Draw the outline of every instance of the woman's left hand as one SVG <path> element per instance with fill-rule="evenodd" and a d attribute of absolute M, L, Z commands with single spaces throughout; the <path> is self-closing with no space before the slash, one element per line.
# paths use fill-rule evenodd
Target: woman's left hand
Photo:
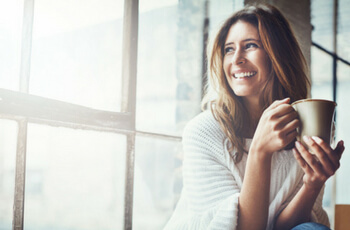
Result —
<path fill-rule="evenodd" d="M 318 137 L 307 137 L 303 137 L 303 138 L 309 149 L 312 153 L 309 152 L 307 148 L 303 146 L 300 142 L 296 141 L 296 148 L 293 149 L 294 155 L 299 164 L 303 170 L 305 174 L 303 178 L 303 181 L 306 187 L 312 190 L 318 190 L 322 188 L 327 179 L 334 175 L 337 170 L 340 166 L 340 159 L 344 150 L 344 141 L 339 141 L 335 149 L 332 149 L 329 144 L 328 144 Z"/>

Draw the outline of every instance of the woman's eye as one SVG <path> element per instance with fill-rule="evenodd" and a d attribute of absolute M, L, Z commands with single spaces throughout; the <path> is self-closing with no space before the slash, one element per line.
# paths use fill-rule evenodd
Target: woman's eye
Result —
<path fill-rule="evenodd" d="M 235 50 L 231 47 L 226 47 L 225 50 L 225 54 L 229 53 L 234 51 Z"/>
<path fill-rule="evenodd" d="M 246 45 L 246 49 L 252 48 L 256 48 L 259 46 L 257 44 L 253 43 L 249 43 Z"/>

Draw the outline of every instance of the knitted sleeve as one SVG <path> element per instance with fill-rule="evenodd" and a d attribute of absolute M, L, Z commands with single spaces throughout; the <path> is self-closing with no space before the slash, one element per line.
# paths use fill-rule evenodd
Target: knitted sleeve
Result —
<path fill-rule="evenodd" d="M 225 136 L 217 122 L 214 118 L 209 116 L 208 113 L 204 113 L 189 123 L 186 128 L 183 137 L 184 159 L 183 169 L 184 187 L 187 192 L 187 196 L 189 217 L 187 219 L 187 224 L 188 229 L 235 229 L 237 223 L 239 189 L 231 172 L 225 164 L 225 148 L 224 144 Z"/>

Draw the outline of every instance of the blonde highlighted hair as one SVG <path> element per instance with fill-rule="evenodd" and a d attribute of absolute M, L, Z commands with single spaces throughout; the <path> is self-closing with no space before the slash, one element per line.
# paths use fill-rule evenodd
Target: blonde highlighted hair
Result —
<path fill-rule="evenodd" d="M 256 5 L 250 5 L 235 13 L 224 22 L 208 49 L 208 78 L 210 82 L 210 87 L 215 90 L 216 97 L 210 100 L 209 91 L 203 101 L 201 106 L 209 105 L 215 117 L 218 121 L 231 143 L 231 152 L 234 147 L 238 150 L 234 155 L 234 161 L 239 163 L 245 150 L 245 139 L 242 135 L 244 129 L 251 129 L 255 127 L 250 118 L 241 98 L 234 94 L 228 83 L 223 69 L 224 47 L 227 35 L 232 25 L 239 21 L 243 21 L 251 24 L 257 28 L 262 45 L 268 56 L 270 61 L 270 75 L 260 98 L 260 106 L 265 109 L 274 101 L 289 97 L 292 102 L 301 99 L 306 98 L 308 94 L 309 85 L 307 64 L 294 34 L 288 22 L 278 9 L 273 6 L 266 4 L 260 4 Z M 248 127 L 244 125 L 248 123 Z"/>

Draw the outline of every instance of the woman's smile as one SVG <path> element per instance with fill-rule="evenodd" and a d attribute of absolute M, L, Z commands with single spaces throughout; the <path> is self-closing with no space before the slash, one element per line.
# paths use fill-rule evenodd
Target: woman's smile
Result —
<path fill-rule="evenodd" d="M 250 78 L 256 75 L 258 73 L 254 71 L 248 71 L 246 72 L 239 72 L 234 74 L 233 77 L 237 79 L 245 79 Z"/>

